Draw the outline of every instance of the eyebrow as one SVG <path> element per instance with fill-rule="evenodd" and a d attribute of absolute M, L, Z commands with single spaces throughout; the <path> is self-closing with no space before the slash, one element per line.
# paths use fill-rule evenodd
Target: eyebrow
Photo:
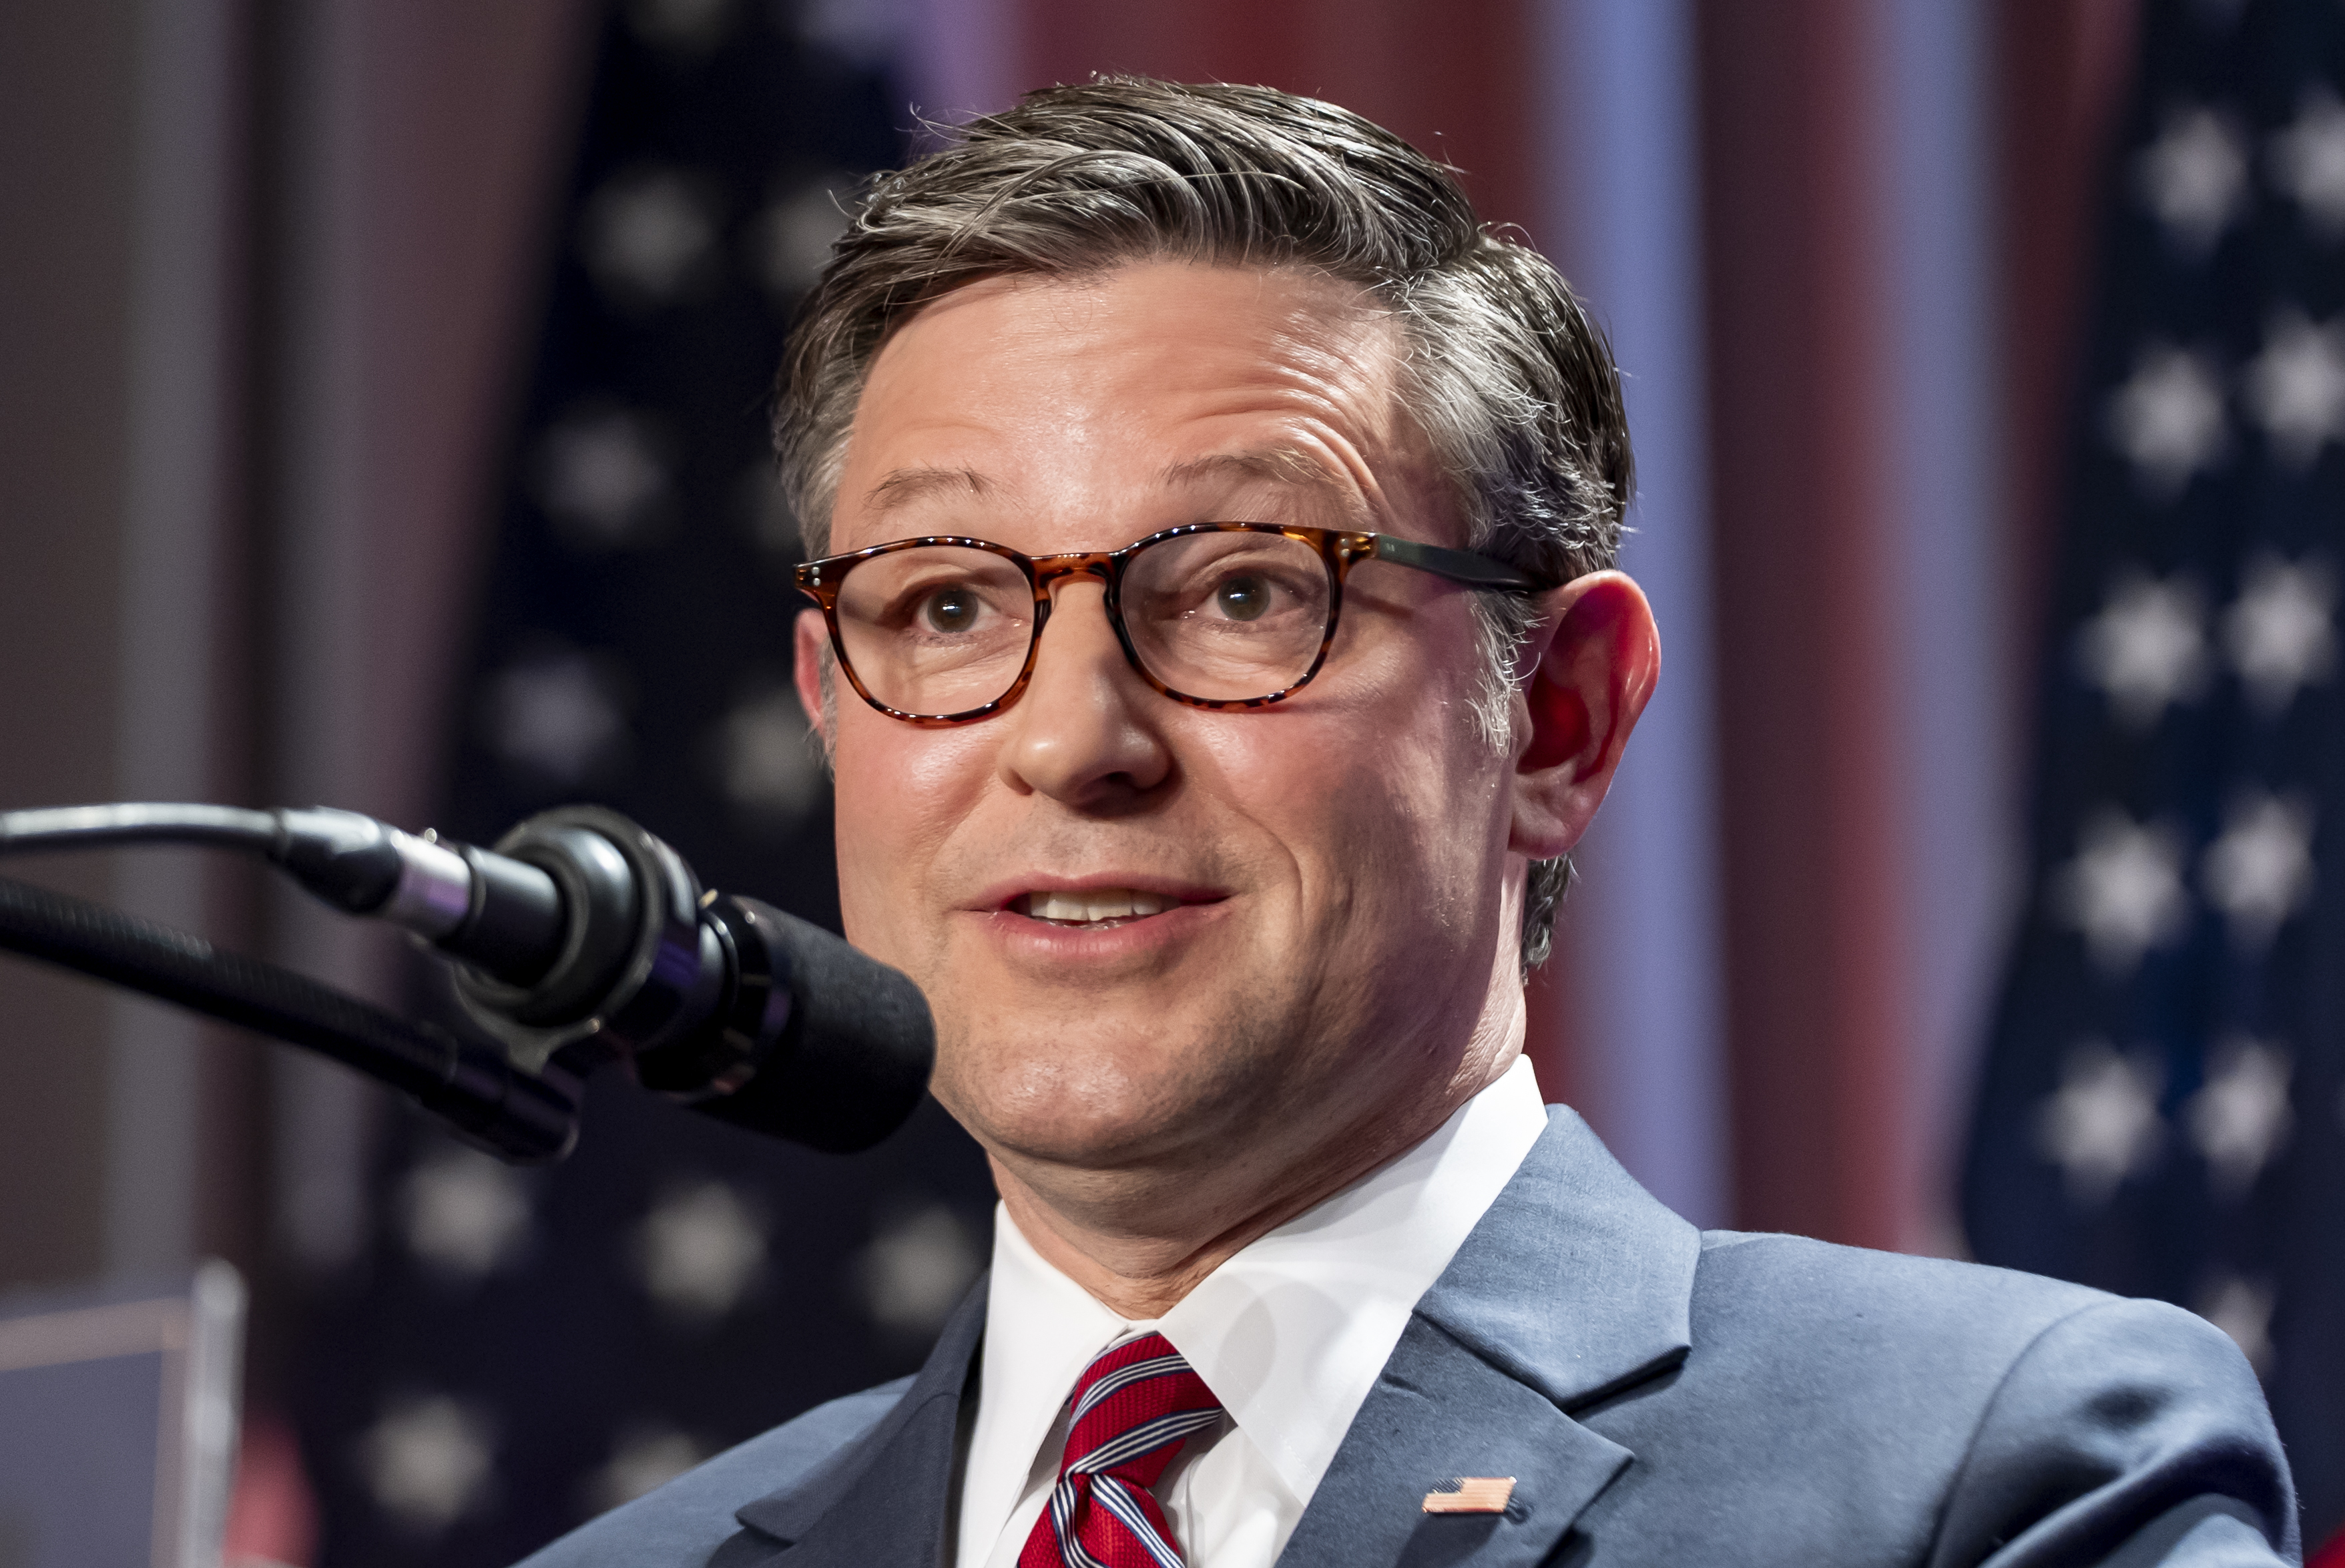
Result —
<path fill-rule="evenodd" d="M 1350 519 L 1364 518 L 1367 508 L 1356 492 L 1309 454 L 1290 446 L 1270 446 L 1184 460 L 1168 465 L 1158 476 L 1159 484 L 1176 487 L 1231 478 L 1266 482 L 1308 492 L 1335 503 Z M 866 493 L 866 504 L 874 514 L 886 514 L 943 494 L 981 497 L 995 489 L 991 481 L 970 468 L 916 465 L 892 470 Z"/>
<path fill-rule="evenodd" d="M 950 493 L 976 496 L 986 494 L 993 486 L 981 473 L 965 467 L 951 468 L 919 465 L 893 470 L 865 494 L 866 505 L 873 512 L 885 514 L 936 494 Z"/>
<path fill-rule="evenodd" d="M 1272 446 L 1190 459 L 1169 465 L 1158 477 L 1166 485 L 1182 485 L 1220 479 L 1238 478 L 1267 482 L 1309 491 L 1336 503 L 1347 516 L 1358 519 L 1366 515 L 1365 503 L 1355 489 L 1307 453 L 1289 446 Z"/>

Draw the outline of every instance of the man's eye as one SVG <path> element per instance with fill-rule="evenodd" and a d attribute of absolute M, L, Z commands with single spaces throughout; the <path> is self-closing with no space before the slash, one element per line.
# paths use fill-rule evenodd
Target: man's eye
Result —
<path fill-rule="evenodd" d="M 1215 588 L 1214 602 L 1224 617 L 1240 621 L 1253 621 L 1271 608 L 1274 586 L 1267 578 L 1254 574 L 1227 577 Z"/>
<path fill-rule="evenodd" d="M 932 631 L 944 634 L 962 634 L 974 627 L 981 611 L 981 601 L 976 594 L 965 588 L 947 588 L 931 593 L 921 606 L 921 618 Z"/>

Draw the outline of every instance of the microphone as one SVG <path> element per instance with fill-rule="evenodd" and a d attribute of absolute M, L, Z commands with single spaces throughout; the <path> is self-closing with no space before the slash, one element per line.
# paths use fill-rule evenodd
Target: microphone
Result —
<path fill-rule="evenodd" d="M 753 899 L 706 891 L 675 850 L 623 815 L 597 806 L 566 806 L 526 820 L 488 850 L 401 830 L 359 813 L 326 809 L 256 811 L 208 806 L 121 805 L 0 813 L 0 850 L 163 841 L 227 845 L 259 851 L 310 892 L 344 911 L 397 923 L 454 963 L 458 1003 L 521 1073 L 558 1084 L 616 1064 L 644 1085 L 725 1121 L 833 1153 L 874 1145 L 909 1117 L 925 1090 L 934 1054 L 933 1024 L 924 998 L 909 979 L 817 927 Z"/>
<path fill-rule="evenodd" d="M 695 874 L 668 845 L 624 816 L 603 808 L 574 805 L 529 818 L 488 850 L 396 837 L 401 875 L 373 913 L 406 925 L 459 961 L 455 992 L 467 1014 L 527 1071 L 551 1062 L 580 1074 L 604 1062 L 624 1061 L 640 1083 L 720 1119 L 835 1153 L 873 1145 L 907 1119 L 925 1090 L 934 1054 L 933 1025 L 924 997 L 908 978 L 817 927 L 756 900 L 702 890 Z"/>

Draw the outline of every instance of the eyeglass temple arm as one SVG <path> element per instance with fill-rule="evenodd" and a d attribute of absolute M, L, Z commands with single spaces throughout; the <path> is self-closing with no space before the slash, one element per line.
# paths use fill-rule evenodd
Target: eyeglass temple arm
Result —
<path fill-rule="evenodd" d="M 1376 558 L 1434 574 L 1457 582 L 1477 587 L 1530 593 L 1543 592 L 1545 585 L 1512 566 L 1478 554 L 1446 548 L 1386 535 L 1374 535 Z"/>

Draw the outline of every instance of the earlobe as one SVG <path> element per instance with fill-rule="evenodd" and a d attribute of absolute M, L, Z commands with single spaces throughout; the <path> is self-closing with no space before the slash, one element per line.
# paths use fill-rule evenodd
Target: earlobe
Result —
<path fill-rule="evenodd" d="M 1626 575 L 1609 571 L 1588 575 L 1553 592 L 1544 617 L 1548 629 L 1524 690 L 1529 734 L 1516 763 L 1510 848 L 1534 860 L 1566 853 L 1585 832 L 1609 786 L 1630 733 L 1653 689 L 1660 664 L 1658 634 L 1642 591 Z"/>

